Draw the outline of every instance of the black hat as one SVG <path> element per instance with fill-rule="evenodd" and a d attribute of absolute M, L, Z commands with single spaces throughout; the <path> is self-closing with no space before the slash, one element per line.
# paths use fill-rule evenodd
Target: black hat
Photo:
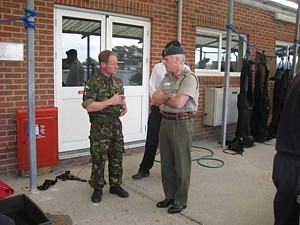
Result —
<path fill-rule="evenodd" d="M 175 40 L 171 41 L 170 42 L 166 44 L 165 49 L 170 47 L 171 46 L 176 46 L 181 47 L 181 45 L 179 41 Z"/>
<path fill-rule="evenodd" d="M 184 51 L 182 47 L 176 46 L 172 46 L 168 48 L 167 48 L 163 51 L 163 55 L 164 57 L 169 55 L 184 54 Z"/>
<path fill-rule="evenodd" d="M 165 47 L 165 48 L 162 52 L 162 56 L 164 59 L 165 55 L 164 56 L 165 49 L 166 49 L 170 47 L 171 46 L 176 46 L 181 47 L 181 46 L 180 42 L 176 40 L 171 40 L 173 41 L 168 42 Z"/>
<path fill-rule="evenodd" d="M 77 50 L 73 49 L 71 49 L 67 51 L 66 52 L 67 55 L 72 55 L 76 54 L 77 56 Z"/>

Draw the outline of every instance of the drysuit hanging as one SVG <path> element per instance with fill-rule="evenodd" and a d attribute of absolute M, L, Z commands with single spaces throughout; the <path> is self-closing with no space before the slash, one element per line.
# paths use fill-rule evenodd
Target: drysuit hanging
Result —
<path fill-rule="evenodd" d="M 251 120 L 251 133 L 255 141 L 260 142 L 265 142 L 269 136 L 268 131 L 268 121 L 270 105 L 268 90 L 268 85 L 269 71 L 266 64 L 266 59 L 262 58 L 256 65 L 256 71 L 254 91 L 254 102 Z"/>
<path fill-rule="evenodd" d="M 275 80 L 274 87 L 273 102 L 272 115 L 272 119 L 269 128 L 269 135 L 268 139 L 271 139 L 276 137 L 278 127 L 282 110 L 284 101 L 288 87 L 292 79 L 292 72 L 290 66 L 288 66 L 285 70 L 283 66 L 278 68 L 277 68 L 276 72 L 274 76 L 269 79 L 271 80 Z"/>
<path fill-rule="evenodd" d="M 251 69 L 253 62 L 247 59 L 243 59 L 242 62 L 242 67 L 240 79 L 240 92 L 238 95 L 237 105 L 238 111 L 238 118 L 235 136 L 235 141 L 233 142 L 237 142 L 241 144 L 242 146 L 247 148 L 253 146 L 254 141 L 250 134 L 250 124 L 253 106 L 253 101 L 252 78 L 252 69 Z"/>
<path fill-rule="evenodd" d="M 242 154 L 244 151 L 244 147 L 247 148 L 253 146 L 254 141 L 250 134 L 250 124 L 253 106 L 253 101 L 252 78 L 252 66 L 253 62 L 249 60 L 244 58 L 242 61 L 242 66 L 240 80 L 240 92 L 238 95 L 237 103 L 238 115 L 238 119 L 236 128 L 235 137 L 232 141 L 227 141 L 228 149 L 222 151 L 229 154 L 228 150 L 234 151 L 230 154 Z"/>

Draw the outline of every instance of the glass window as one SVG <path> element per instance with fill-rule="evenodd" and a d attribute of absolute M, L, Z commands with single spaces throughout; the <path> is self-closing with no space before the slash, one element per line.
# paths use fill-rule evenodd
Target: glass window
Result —
<path fill-rule="evenodd" d="M 84 84 L 90 77 L 97 73 L 99 69 L 98 56 L 100 50 L 101 28 L 101 21 L 97 21 L 79 18 L 68 17 L 64 16 L 62 22 L 62 77 L 62 87 L 79 86 L 84 86 Z"/>
<path fill-rule="evenodd" d="M 197 28 L 196 39 L 195 62 L 195 69 L 204 70 L 218 71 L 222 72 L 225 70 L 226 50 L 227 31 L 211 30 L 199 27 Z M 232 33 L 231 51 L 230 64 L 230 72 L 241 72 L 242 59 L 245 54 L 245 49 L 246 44 L 244 40 L 240 36 L 235 33 Z M 243 38 L 246 39 L 243 34 Z"/>
<path fill-rule="evenodd" d="M 288 68 L 290 69 L 292 65 L 293 59 L 293 48 L 292 43 L 283 42 L 279 41 L 276 41 L 275 49 L 276 51 L 276 68 L 284 68 L 282 69 Z"/>
<path fill-rule="evenodd" d="M 117 75 L 122 81 L 125 86 L 139 86 L 143 85 L 142 83 L 143 59 L 144 27 L 127 24 L 113 23 L 113 37 L 112 41 L 113 49 L 112 49 L 117 55 L 119 66 L 117 73 Z"/>
<path fill-rule="evenodd" d="M 220 43 L 220 38 L 221 38 L 220 34 L 208 33 L 197 32 L 196 41 L 196 50 L 195 55 L 196 53 L 195 68 L 198 69 L 204 69 L 217 70 L 219 69 Z"/>

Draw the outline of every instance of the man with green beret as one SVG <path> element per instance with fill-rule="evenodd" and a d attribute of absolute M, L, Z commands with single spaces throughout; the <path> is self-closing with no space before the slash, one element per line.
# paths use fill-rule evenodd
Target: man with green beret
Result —
<path fill-rule="evenodd" d="M 169 213 L 179 213 L 187 207 L 188 191 L 190 182 L 191 166 L 191 154 L 190 152 L 192 144 L 194 122 L 193 117 L 198 108 L 199 88 L 198 80 L 194 73 L 191 72 L 190 69 L 184 66 L 185 60 L 184 51 L 182 47 L 172 46 L 164 50 L 164 57 L 163 62 L 168 73 L 165 76 L 159 86 L 159 90 L 155 91 L 152 97 L 152 104 L 159 105 L 163 105 L 163 111 L 159 137 L 160 147 L 162 184 L 165 196 L 164 200 L 157 203 L 157 207 L 164 208 L 171 206 L 168 210 Z"/>
<path fill-rule="evenodd" d="M 151 105 L 151 108 L 147 124 L 147 134 L 146 138 L 145 149 L 142 161 L 140 164 L 138 172 L 131 177 L 135 180 L 143 179 L 150 175 L 150 171 L 154 164 L 156 154 L 159 143 L 159 133 L 160 125 L 162 117 L 160 107 L 157 105 Z M 160 83 L 164 77 L 167 72 L 163 61 L 159 61 L 159 62 L 155 64 L 151 74 L 149 85 L 150 99 L 151 99 L 153 94 L 157 89 Z M 181 46 L 180 42 L 176 40 L 172 40 L 166 44 L 165 48 L 172 46 Z M 164 58 L 164 51 L 162 51 L 162 58 Z"/>

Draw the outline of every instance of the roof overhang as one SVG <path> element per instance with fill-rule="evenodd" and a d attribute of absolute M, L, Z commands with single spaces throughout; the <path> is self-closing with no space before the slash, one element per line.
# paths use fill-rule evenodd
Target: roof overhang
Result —
<path fill-rule="evenodd" d="M 280 4 L 278 2 L 271 0 L 235 0 L 238 2 L 246 4 L 263 9 L 264 10 L 269 11 L 274 13 L 274 19 L 277 20 L 281 21 L 295 24 L 296 23 L 296 19 L 297 9 L 290 7 L 286 5 Z"/>
<path fill-rule="evenodd" d="M 244 3 L 249 5 L 257 7 L 268 11 L 287 14 L 292 13 L 296 14 L 297 13 L 297 9 L 281 4 L 271 0 L 235 0 L 238 2 Z"/>

